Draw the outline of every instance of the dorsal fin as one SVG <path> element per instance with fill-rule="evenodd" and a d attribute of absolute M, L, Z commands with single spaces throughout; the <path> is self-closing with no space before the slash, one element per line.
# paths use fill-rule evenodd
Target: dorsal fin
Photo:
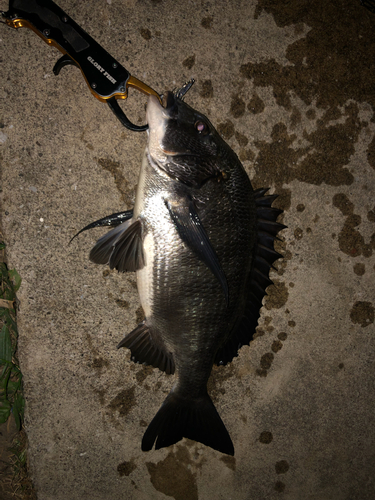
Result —
<path fill-rule="evenodd" d="M 283 256 L 274 250 L 274 241 L 277 237 L 278 232 L 285 228 L 286 226 L 276 221 L 282 210 L 271 207 L 273 202 L 277 197 L 277 195 L 266 195 L 267 189 L 259 189 L 254 191 L 257 217 L 257 240 L 254 248 L 253 265 L 249 278 L 247 289 L 247 295 L 246 304 L 243 315 L 237 322 L 225 344 L 218 351 L 215 358 L 215 364 L 225 365 L 238 355 L 238 351 L 242 345 L 248 345 L 253 338 L 260 314 L 260 310 L 263 298 L 266 294 L 266 288 L 273 283 L 269 276 L 269 270 L 273 267 L 273 263 Z"/>

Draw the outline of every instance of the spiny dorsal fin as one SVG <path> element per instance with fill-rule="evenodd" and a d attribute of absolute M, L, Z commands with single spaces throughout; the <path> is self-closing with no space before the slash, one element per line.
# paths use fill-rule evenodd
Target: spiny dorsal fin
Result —
<path fill-rule="evenodd" d="M 273 283 L 269 276 L 269 270 L 273 267 L 273 263 L 282 256 L 274 250 L 274 241 L 277 237 L 278 232 L 285 228 L 285 225 L 276 222 L 277 217 L 282 213 L 282 210 L 274 208 L 271 205 L 278 195 L 266 195 L 267 189 L 259 189 L 254 191 L 257 216 L 257 225 L 258 235 L 253 257 L 253 267 L 249 279 L 246 304 L 243 315 L 232 332 L 224 345 L 218 351 L 215 358 L 215 364 L 225 365 L 238 355 L 238 351 L 242 345 L 248 345 L 253 338 L 260 314 L 260 310 L 263 298 L 266 294 L 266 288 Z"/>

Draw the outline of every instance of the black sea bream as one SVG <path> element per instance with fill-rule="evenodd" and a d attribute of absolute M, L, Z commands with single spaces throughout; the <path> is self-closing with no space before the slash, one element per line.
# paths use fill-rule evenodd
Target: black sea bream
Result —
<path fill-rule="evenodd" d="M 280 257 L 273 245 L 276 235 L 284 226 L 275 221 L 282 210 L 270 207 L 276 196 L 266 196 L 267 189 L 253 190 L 249 179 L 237 156 L 220 136 L 207 118 L 182 101 L 188 86 L 178 91 L 166 93 L 161 104 L 155 96 L 150 96 L 147 103 L 148 141 L 141 169 L 134 210 L 112 215 L 88 226 L 112 225 L 117 226 L 100 239 L 89 254 L 94 263 L 106 264 L 121 271 L 136 271 L 138 289 L 145 316 L 145 321 L 125 337 L 118 347 L 130 348 L 132 361 L 153 365 L 169 374 L 177 372 L 177 381 L 146 431 L 142 441 L 142 451 L 150 450 L 156 441 L 155 449 L 169 446 L 186 437 L 230 455 L 235 454 L 232 441 L 207 392 L 207 383 L 213 364 L 225 364 L 231 361 L 241 346 L 250 342 L 254 333 L 266 287 L 270 285 L 269 270 L 275 260 Z"/>

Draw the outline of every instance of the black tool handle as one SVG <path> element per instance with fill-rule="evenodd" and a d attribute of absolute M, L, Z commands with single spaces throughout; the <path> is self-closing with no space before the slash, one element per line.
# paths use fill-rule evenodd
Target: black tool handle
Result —
<path fill-rule="evenodd" d="M 127 85 L 130 73 L 104 49 L 58 6 L 51 0 L 10 0 L 9 11 L 3 15 L 15 27 L 25 26 L 34 30 L 44 41 L 57 47 L 64 54 L 66 54 L 73 60 L 69 62 L 65 56 L 61 61 L 61 65 L 57 64 L 55 68 L 58 73 L 61 66 L 71 63 L 77 65 L 81 70 L 91 90 L 96 97 L 103 101 L 114 96 L 122 98 L 126 97 Z"/>

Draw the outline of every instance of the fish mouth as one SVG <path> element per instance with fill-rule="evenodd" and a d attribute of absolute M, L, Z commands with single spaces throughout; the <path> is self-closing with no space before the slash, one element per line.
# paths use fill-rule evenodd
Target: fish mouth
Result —
<path fill-rule="evenodd" d="M 159 100 L 155 95 L 150 95 L 148 98 L 146 115 L 146 119 L 150 129 L 156 128 L 160 126 L 160 122 L 165 122 L 171 118 L 171 112 L 175 105 L 175 98 L 172 92 L 167 91 L 162 98 L 162 104 Z"/>
<path fill-rule="evenodd" d="M 148 132 L 149 136 L 149 149 L 155 153 L 159 150 L 162 154 L 169 156 L 173 156 L 179 153 L 167 150 L 163 146 L 163 141 L 168 121 L 177 114 L 176 96 L 172 92 L 168 91 L 162 96 L 162 104 L 156 96 L 152 95 L 148 97 L 146 116 L 146 119 L 149 126 Z"/>
<path fill-rule="evenodd" d="M 176 104 L 176 97 L 174 93 L 169 91 L 168 91 L 163 95 L 162 100 L 162 104 L 165 109 L 166 110 L 170 112 L 171 110 L 175 108 Z"/>
<path fill-rule="evenodd" d="M 149 127 L 152 127 L 156 120 L 165 119 L 169 119 L 176 116 L 178 113 L 178 109 L 177 100 L 182 101 L 187 93 L 195 82 L 193 78 L 187 82 L 179 89 L 173 91 L 167 91 L 161 96 L 162 98 L 161 103 L 159 98 L 151 94 L 148 99 L 146 117 Z"/>

